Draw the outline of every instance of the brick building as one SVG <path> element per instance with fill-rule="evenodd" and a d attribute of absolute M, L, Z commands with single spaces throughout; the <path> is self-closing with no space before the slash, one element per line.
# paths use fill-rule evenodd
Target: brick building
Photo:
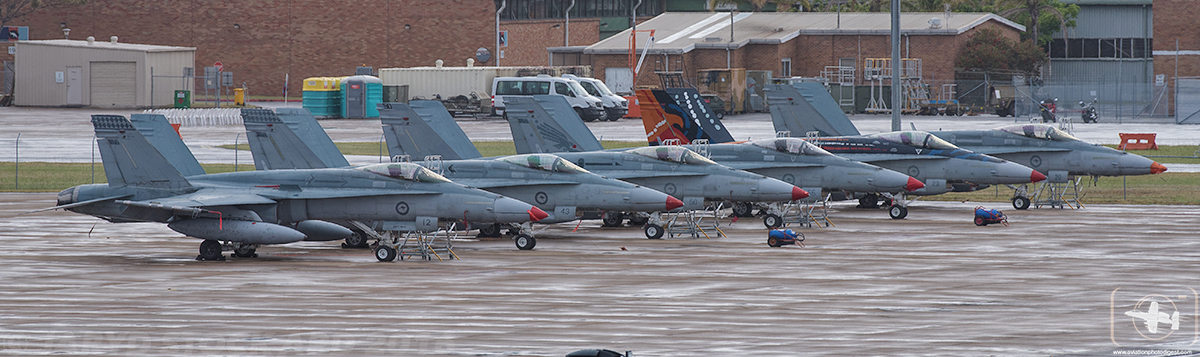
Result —
<path fill-rule="evenodd" d="M 865 59 L 890 57 L 890 16 L 886 13 L 737 13 L 733 15 L 732 42 L 730 27 L 731 13 L 693 12 L 689 13 L 665 13 L 638 25 L 639 30 L 655 30 L 655 39 L 637 80 L 637 86 L 657 85 L 659 80 L 653 71 L 682 71 L 689 82 L 697 83 L 696 70 L 719 68 L 744 68 L 750 70 L 771 70 L 775 77 L 818 77 L 826 66 L 843 66 L 861 69 Z M 901 57 L 922 59 L 922 76 L 927 83 L 949 83 L 954 77 L 954 59 L 959 49 L 971 35 L 983 28 L 993 28 L 1016 40 L 1024 27 L 994 14 L 978 13 L 951 13 L 948 18 L 942 13 L 904 13 L 901 19 Z M 628 75 L 629 30 L 587 47 L 563 47 L 552 49 L 560 58 L 579 58 L 593 65 L 593 73 L 599 78 Z M 860 74 L 854 78 L 857 85 L 865 84 Z M 621 78 L 609 78 L 607 82 L 622 83 Z M 639 34 L 639 44 L 644 43 L 644 34 Z"/>
<path fill-rule="evenodd" d="M 481 47 L 495 53 L 496 8 L 492 0 L 456 0 L 441 2 L 398 0 L 368 0 L 349 2 L 260 0 L 208 1 L 165 0 L 159 1 L 116 0 L 92 0 L 83 5 L 40 9 L 7 25 L 28 27 L 30 40 L 63 39 L 63 28 L 70 28 L 70 38 L 80 40 L 90 36 L 103 40 L 117 35 L 121 42 L 190 47 L 196 47 L 195 72 L 202 74 L 204 68 L 220 60 L 226 71 L 233 72 L 235 84 L 245 83 L 251 95 L 282 95 L 285 73 L 290 77 L 289 89 L 294 97 L 300 95 L 301 83 L 304 77 L 353 75 L 356 66 L 387 67 L 431 66 L 438 58 L 450 63 L 464 63 Z M 156 85 L 178 85 L 180 73 L 161 73 L 176 78 L 156 79 Z M 6 48 L 12 44 L 0 43 L 0 61 L 13 61 Z M 495 62 L 494 58 L 479 65 L 489 65 Z"/>

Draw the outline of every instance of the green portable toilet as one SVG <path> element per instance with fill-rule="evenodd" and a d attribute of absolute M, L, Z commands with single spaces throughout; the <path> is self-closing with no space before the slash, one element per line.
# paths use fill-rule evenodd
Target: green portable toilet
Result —
<path fill-rule="evenodd" d="M 341 90 L 339 85 L 342 77 L 312 77 L 304 80 L 303 85 L 303 94 L 302 107 L 306 109 L 315 117 L 319 117 L 333 118 L 340 117 L 342 113 L 341 106 Z"/>
<path fill-rule="evenodd" d="M 341 81 L 341 90 L 343 99 L 341 103 L 342 107 L 341 113 L 343 118 L 379 118 L 380 115 L 376 107 L 378 103 L 382 103 L 383 95 L 383 85 L 382 80 L 377 77 L 364 75 L 353 76 L 347 77 Z"/>

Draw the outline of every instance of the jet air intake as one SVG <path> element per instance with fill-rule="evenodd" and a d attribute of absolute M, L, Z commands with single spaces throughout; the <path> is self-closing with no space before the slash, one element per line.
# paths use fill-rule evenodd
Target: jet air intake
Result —
<path fill-rule="evenodd" d="M 281 244 L 295 242 L 305 239 L 305 234 L 297 230 L 280 225 L 257 221 L 229 220 L 222 220 L 210 218 L 194 218 L 171 222 L 168 226 L 171 230 L 196 238 L 256 244 Z"/>

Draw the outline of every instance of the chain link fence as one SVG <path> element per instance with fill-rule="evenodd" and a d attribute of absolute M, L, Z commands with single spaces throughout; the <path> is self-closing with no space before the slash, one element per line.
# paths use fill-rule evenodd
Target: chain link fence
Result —
<path fill-rule="evenodd" d="M 1178 124 L 1200 124 L 1200 78 L 1196 77 L 1180 77 L 1176 79 L 1175 98 L 1174 103 L 1176 104 L 1175 121 Z"/>

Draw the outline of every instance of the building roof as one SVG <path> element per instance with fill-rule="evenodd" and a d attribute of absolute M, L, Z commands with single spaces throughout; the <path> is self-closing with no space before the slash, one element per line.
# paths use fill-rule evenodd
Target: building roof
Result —
<path fill-rule="evenodd" d="M 196 51 L 195 47 L 185 47 L 154 45 L 125 43 L 118 42 L 114 43 L 97 40 L 90 44 L 85 40 L 41 40 L 21 41 L 17 44 L 26 45 L 38 45 L 64 47 L 87 48 L 98 49 L 131 51 L 148 52 L 166 52 L 189 51 Z"/>
<path fill-rule="evenodd" d="M 662 14 L 636 26 L 640 30 L 655 29 L 654 42 L 649 51 L 653 53 L 665 53 L 670 54 L 685 53 L 697 48 L 738 48 L 750 44 L 777 44 L 786 42 L 801 35 L 890 35 L 890 13 L 783 13 L 745 12 L 732 14 L 734 42 L 730 42 L 730 12 L 676 12 Z M 902 13 L 901 18 L 901 33 L 909 35 L 959 35 L 988 21 L 993 20 L 1023 32 L 1025 27 L 997 15 L 989 13 L 950 13 L 949 17 L 940 13 Z M 584 53 L 595 54 L 628 53 L 630 29 L 587 47 Z M 645 33 L 639 33 L 637 47 L 645 46 Z M 933 18 L 939 19 L 942 25 L 934 29 L 930 23 Z"/>

